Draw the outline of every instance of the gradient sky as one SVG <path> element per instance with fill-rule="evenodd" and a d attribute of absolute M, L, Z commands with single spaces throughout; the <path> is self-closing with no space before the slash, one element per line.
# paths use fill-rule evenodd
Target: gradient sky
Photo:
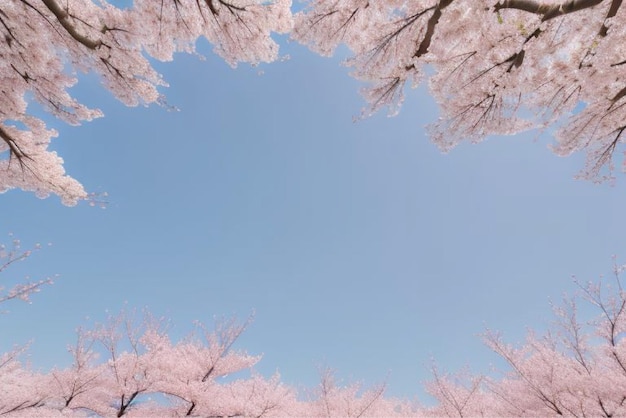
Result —
<path fill-rule="evenodd" d="M 478 145 L 464 144 L 445 156 L 427 139 L 425 125 L 437 117 L 437 107 L 424 89 L 411 90 L 399 117 L 389 118 L 383 113 L 353 123 L 364 104 L 353 81 L 337 59 L 320 58 L 298 45 L 281 42 L 292 59 L 255 68 L 244 65 L 234 71 L 201 44 L 206 60 L 179 55 L 174 63 L 156 64 L 172 87 L 163 90 L 176 112 L 155 106 L 129 109 L 117 102 L 89 75 L 74 91 L 86 103 L 104 110 L 106 117 L 77 128 L 47 118 L 60 133 L 52 146 L 65 158 L 67 171 L 93 192 L 109 192 L 107 209 L 62 206 L 56 196 L 45 200 L 17 190 L 1 195 L 0 234 L 12 232 L 26 245 L 53 243 L 5 273 L 4 277 L 61 275 L 55 284 L 34 297 L 32 305 L 14 302 L 3 307 L 11 312 L 0 317 L 1 349 L 32 341 L 29 360 L 41 370 L 70 363 L 65 346 L 74 341 L 74 329 L 102 319 L 125 306 L 147 309 L 171 319 L 173 336 L 185 335 L 194 319 L 211 324 L 215 317 L 236 317 L 244 321 L 254 311 L 254 320 L 236 347 L 264 356 L 256 369 L 267 376 L 278 370 L 287 384 L 310 386 L 317 382 L 319 366 L 332 366 L 339 377 L 371 384 L 387 381 L 389 395 L 424 399 L 421 383 L 428 379 L 431 361 L 452 372 L 466 365 L 481 373 L 500 363 L 478 337 L 487 328 L 501 330 L 508 341 L 521 343 L 528 327 L 543 329 L 551 319 L 550 302 L 573 290 L 572 273 L 587 281 L 611 270 L 613 253 L 624 258 L 626 179 L 620 176 L 615 187 L 573 180 L 583 163 L 582 156 L 559 158 L 548 151 L 549 136 L 534 138 L 532 134 L 490 139 Z"/>

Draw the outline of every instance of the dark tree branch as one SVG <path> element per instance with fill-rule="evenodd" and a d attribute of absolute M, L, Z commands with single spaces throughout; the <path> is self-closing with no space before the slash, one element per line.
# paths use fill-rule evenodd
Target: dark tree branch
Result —
<path fill-rule="evenodd" d="M 28 159 L 32 160 L 32 158 L 24 152 L 13 137 L 0 125 L 0 138 L 8 145 L 10 154 L 10 159 L 16 158 L 22 169 L 27 168 L 26 164 L 24 160 Z"/>
<path fill-rule="evenodd" d="M 543 22 L 554 18 L 582 10 L 593 7 L 601 3 L 604 0 L 569 0 L 559 4 L 546 4 L 533 0 L 503 0 L 496 4 L 494 8 L 496 12 L 503 9 L 514 9 L 529 12 L 541 16 Z"/>
<path fill-rule="evenodd" d="M 435 31 L 436 25 L 437 25 L 442 14 L 442 10 L 451 4 L 453 0 L 441 0 L 436 7 L 427 24 L 427 29 L 423 39 L 413 57 L 420 57 L 427 53 L 431 43 L 432 37 Z"/>
<path fill-rule="evenodd" d="M 79 33 L 69 19 L 70 15 L 64 10 L 53 0 L 41 0 L 44 4 L 55 16 L 63 27 L 71 37 L 86 47 L 93 50 L 97 49 L 102 45 L 102 41 L 95 41 Z"/>
<path fill-rule="evenodd" d="M 614 17 L 619 9 L 622 3 L 622 0 L 612 0 L 611 5 L 608 12 L 607 13 L 606 19 L 608 19 Z M 608 27 L 604 23 L 599 31 L 599 35 L 603 37 L 606 36 L 606 35 L 608 31 Z"/>
<path fill-rule="evenodd" d="M 136 391 L 137 392 L 132 393 L 127 402 L 125 402 L 125 396 L 126 395 L 122 394 L 120 408 L 118 411 L 117 416 L 118 418 L 123 416 L 124 415 L 131 404 L 135 399 L 140 392 Z"/>

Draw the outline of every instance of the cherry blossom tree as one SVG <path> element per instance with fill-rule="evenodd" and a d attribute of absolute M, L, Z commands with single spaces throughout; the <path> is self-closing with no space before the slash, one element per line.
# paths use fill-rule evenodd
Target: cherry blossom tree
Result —
<path fill-rule="evenodd" d="M 624 81 L 626 58 L 622 46 L 626 40 L 625 15 L 621 0 L 435 0 L 416 2 L 386 0 L 373 3 L 366 0 L 312 0 L 292 19 L 290 0 L 163 0 L 134 0 L 131 7 L 121 8 L 104 0 L 42 1 L 10 0 L 0 6 L 1 57 L 0 75 L 3 88 L 0 95 L 0 191 L 18 188 L 34 191 L 40 197 L 57 194 L 69 206 L 89 197 L 81 184 L 65 173 L 62 159 L 47 147 L 56 133 L 27 111 L 29 100 L 37 100 L 53 116 L 74 125 L 103 115 L 76 100 L 68 90 L 77 80 L 76 72 L 94 72 L 117 98 L 128 106 L 164 102 L 158 87 L 166 85 L 149 60 L 172 60 L 174 52 L 193 52 L 196 40 L 202 36 L 214 45 L 215 52 L 233 66 L 240 62 L 269 62 L 277 58 L 278 48 L 271 34 L 291 32 L 293 38 L 324 55 L 331 55 L 339 44 L 346 44 L 354 54 L 346 63 L 353 68 L 353 75 L 367 84 L 365 91 L 372 112 L 387 105 L 394 114 L 402 103 L 405 85 L 416 86 L 428 78 L 431 91 L 441 108 L 441 118 L 429 127 L 433 141 L 446 152 L 465 139 L 477 143 L 489 135 L 517 133 L 532 128 L 555 130 L 554 151 L 561 156 L 585 149 L 589 161 L 582 174 L 590 179 L 606 179 L 614 169 L 613 157 L 626 129 L 626 85 Z"/>
<path fill-rule="evenodd" d="M 428 386 L 429 391 L 440 403 L 428 413 L 434 416 L 621 416 L 626 414 L 626 295 L 623 289 L 620 278 L 626 266 L 615 266 L 612 284 L 602 280 L 597 282 L 579 283 L 580 294 L 572 298 L 566 298 L 562 306 L 555 309 L 557 321 L 551 331 L 540 337 L 531 332 L 521 348 L 506 344 L 498 333 L 490 332 L 485 333 L 486 344 L 511 366 L 500 377 L 474 376 L 466 372 L 455 375 L 443 375 L 435 370 L 434 379 Z M 586 308 L 593 308 L 595 315 L 588 320 L 580 320 L 581 301 L 586 302 Z"/>
<path fill-rule="evenodd" d="M 233 66 L 242 61 L 252 63 L 271 61 L 277 57 L 278 47 L 271 37 L 272 32 L 287 32 L 291 27 L 290 0 L 265 1 L 261 0 L 167 0 L 163 1 L 135 0 L 131 8 L 119 8 L 105 1 L 77 0 L 66 2 L 55 0 L 9 0 L 0 4 L 0 85 L 0 157 L 0 192 L 15 188 L 33 191 L 39 196 L 59 195 L 65 204 L 71 205 L 89 197 L 82 185 L 65 173 L 62 159 L 48 147 L 51 138 L 57 135 L 40 119 L 28 113 L 28 100 L 36 100 L 53 116 L 73 125 L 102 116 L 99 110 L 89 108 L 74 98 L 67 90 L 77 82 L 76 72 L 92 72 L 98 75 L 107 89 L 128 106 L 163 102 L 157 87 L 166 85 L 147 57 L 165 61 L 171 60 L 175 52 L 193 52 L 196 40 L 202 36 L 214 45 L 215 52 Z"/>
<path fill-rule="evenodd" d="M 587 151 L 588 163 L 582 175 L 594 179 L 604 179 L 613 169 L 612 157 L 626 130 L 626 54 L 623 47 L 626 41 L 626 13 L 620 0 L 512 0 L 437 0 L 414 2 L 388 0 L 377 2 L 365 0 L 310 0 L 306 9 L 295 16 L 294 38 L 324 55 L 331 55 L 340 43 L 348 46 L 354 55 L 347 62 L 354 76 L 368 84 L 364 91 L 372 112 L 387 105 L 394 114 L 402 103 L 405 84 L 416 86 L 428 78 L 431 92 L 441 108 L 442 115 L 430 128 L 431 138 L 445 152 L 464 140 L 479 142 L 489 135 L 517 133 L 534 127 L 555 129 L 555 152 L 563 156 L 579 150 Z"/>
<path fill-rule="evenodd" d="M 0 400 L 0 416 L 63 416 L 142 417 L 146 416 L 257 417 L 287 416 L 320 417 L 410 416 L 415 410 L 409 403 L 384 398 L 384 385 L 367 390 L 358 385 L 339 386 L 330 372 L 324 372 L 318 390 L 312 391 L 307 401 L 298 399 L 296 391 L 282 383 L 278 374 L 267 379 L 254 372 L 253 367 L 261 358 L 232 348 L 246 326 L 232 321 L 220 322 L 212 332 L 199 323 L 191 335 L 175 343 L 170 340 L 166 323 L 147 314 L 141 322 L 133 321 L 133 315 L 119 314 L 92 330 L 79 329 L 76 343 L 68 348 L 74 361 L 70 367 L 45 374 L 32 372 L 19 362 L 19 350 L 6 354 L 0 360 L 0 383 L 4 393 Z"/>
<path fill-rule="evenodd" d="M 0 356 L 0 386 L 4 390 L 0 400 L 0 416 L 144 416 L 261 417 L 284 416 L 321 417 L 498 416 L 626 416 L 626 294 L 620 281 L 626 266 L 615 266 L 613 279 L 579 284 L 579 292 L 554 309 L 556 321 L 544 336 L 530 332 L 525 343 L 519 346 L 510 345 L 497 333 L 489 331 L 484 336 L 486 344 L 508 364 L 508 368 L 486 375 L 474 375 L 466 370 L 455 374 L 445 373 L 433 366 L 433 379 L 425 387 L 438 403 L 429 409 L 412 402 L 386 397 L 384 384 L 368 388 L 356 383 L 343 384 L 328 370 L 323 370 L 319 386 L 301 393 L 282 383 L 278 374 L 267 378 L 255 372 L 254 367 L 261 358 L 233 348 L 248 323 L 219 322 L 213 331 L 198 323 L 190 335 L 178 341 L 170 340 L 168 323 L 147 314 L 142 321 L 135 321 L 132 315 L 113 316 L 104 324 L 89 330 L 79 330 L 76 343 L 69 348 L 73 361 L 71 366 L 46 373 L 34 372 L 19 361 L 22 348 Z"/>
<path fill-rule="evenodd" d="M 141 323 L 135 323 L 130 315 L 118 315 L 92 330 L 79 330 L 77 341 L 69 350 L 73 358 L 73 364 L 65 369 L 54 370 L 47 374 L 36 374 L 21 365 L 17 358 L 17 352 L 6 354 L 0 366 L 0 383 L 4 390 L 0 402 L 0 414 L 10 416 L 155 416 L 286 416 L 285 408 L 296 402 L 293 391 L 281 384 L 278 374 L 268 380 L 254 373 L 231 379 L 225 377 L 253 368 L 260 358 L 233 349 L 232 345 L 246 326 L 226 321 L 210 332 L 199 323 L 195 333 L 176 343 L 172 343 L 166 333 L 164 322 L 148 315 Z"/>

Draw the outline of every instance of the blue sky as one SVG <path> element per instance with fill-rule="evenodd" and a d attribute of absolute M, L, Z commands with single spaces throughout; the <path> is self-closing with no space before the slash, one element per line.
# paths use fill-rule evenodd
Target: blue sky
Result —
<path fill-rule="evenodd" d="M 391 119 L 382 113 L 354 123 L 364 103 L 358 93 L 359 85 L 335 59 L 320 58 L 297 45 L 282 42 L 292 59 L 256 68 L 243 65 L 233 70 L 201 46 L 208 59 L 179 55 L 174 63 L 156 64 L 172 87 L 163 91 L 177 112 L 154 106 L 128 109 L 117 102 L 89 76 L 74 91 L 83 101 L 104 110 L 106 117 L 77 128 L 49 120 L 60 133 L 53 146 L 66 159 L 66 169 L 91 191 L 109 193 L 107 209 L 62 206 L 56 197 L 43 200 L 17 190 L 1 195 L 2 215 L 0 233 L 12 232 L 26 244 L 54 243 L 4 275 L 37 277 L 60 274 L 56 284 L 34 297 L 31 305 L 14 303 L 4 307 L 12 312 L 0 316 L 3 349 L 32 340 L 29 359 L 37 369 L 69 364 L 66 346 L 74 340 L 75 327 L 97 321 L 127 305 L 171 317 L 173 336 L 185 335 L 194 319 L 211 323 L 215 317 L 256 317 L 237 347 L 264 356 L 257 369 L 268 376 L 278 369 L 287 384 L 314 386 L 320 364 L 336 369 L 339 377 L 371 384 L 388 381 L 388 395 L 423 398 L 421 383 L 428 379 L 432 358 L 443 369 L 456 370 L 466 365 L 479 372 L 499 363 L 477 336 L 487 328 L 501 330 L 510 342 L 521 342 L 528 327 L 543 329 L 551 318 L 549 302 L 574 289 L 571 274 L 588 280 L 610 271 L 613 253 L 624 257 L 624 178 L 613 187 L 572 180 L 583 163 L 583 157 L 558 158 L 546 148 L 551 138 L 528 135 L 490 139 L 479 145 L 463 145 L 444 156 L 427 139 L 424 126 L 437 117 L 437 107 L 424 89 L 411 90 L 400 115 Z"/>

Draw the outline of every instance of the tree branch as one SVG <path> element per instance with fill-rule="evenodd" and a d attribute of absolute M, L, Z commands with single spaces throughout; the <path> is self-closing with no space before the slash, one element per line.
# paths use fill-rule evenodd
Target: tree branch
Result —
<path fill-rule="evenodd" d="M 607 13 L 606 20 L 615 16 L 622 3 L 622 0 L 612 0 L 611 5 L 608 12 Z M 608 29 L 608 28 L 604 22 L 599 32 L 599 35 L 603 37 L 607 35 Z"/>
<path fill-rule="evenodd" d="M 496 12 L 503 9 L 514 9 L 536 14 L 542 17 L 542 21 L 546 21 L 557 17 L 593 7 L 601 3 L 604 0 L 569 0 L 560 4 L 546 4 L 538 2 L 534 0 L 503 0 L 496 4 L 494 8 Z"/>
<path fill-rule="evenodd" d="M 441 0 L 436 7 L 427 24 L 427 29 L 423 39 L 413 57 L 420 57 L 427 53 L 431 43 L 432 37 L 435 31 L 436 25 L 437 25 L 442 14 L 442 10 L 446 7 L 451 4 L 453 0 Z"/>
<path fill-rule="evenodd" d="M 97 49 L 102 45 L 102 41 L 95 41 L 79 33 L 69 19 L 69 14 L 64 10 L 53 0 L 41 0 L 44 4 L 55 16 L 63 27 L 71 37 L 86 47 L 93 50 Z"/>
<path fill-rule="evenodd" d="M 16 157 L 22 169 L 28 168 L 24 160 L 27 159 L 33 159 L 23 151 L 15 139 L 0 125 L 0 138 L 8 145 L 10 154 L 10 158 Z"/>

